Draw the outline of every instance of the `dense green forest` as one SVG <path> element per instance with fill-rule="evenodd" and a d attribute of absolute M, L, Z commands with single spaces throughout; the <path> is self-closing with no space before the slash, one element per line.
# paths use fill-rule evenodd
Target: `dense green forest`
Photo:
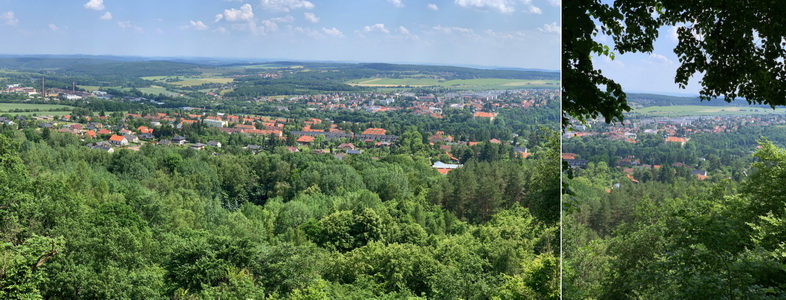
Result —
<path fill-rule="evenodd" d="M 565 139 L 565 152 L 577 153 L 590 161 L 586 167 L 576 170 L 572 178 L 565 177 L 567 188 L 564 195 L 563 244 L 564 250 L 563 298 L 570 299 L 783 299 L 786 295 L 785 225 L 786 201 L 783 185 L 786 150 L 775 145 L 783 145 L 782 128 L 749 126 L 724 134 L 696 134 L 685 147 L 664 144 L 662 137 L 642 136 L 636 144 L 599 138 Z M 633 175 L 635 182 L 626 176 L 617 165 L 618 160 L 631 154 L 643 163 L 664 165 L 659 169 L 637 168 Z M 705 169 L 710 177 L 700 181 L 688 168 Z M 673 167 L 673 162 L 684 162 L 685 166 Z M 760 138 L 770 134 L 774 142 Z"/>
<path fill-rule="evenodd" d="M 466 166 L 443 176 L 432 169 L 424 155 L 407 149 L 374 160 L 367 154 L 340 161 L 332 156 L 274 150 L 255 154 L 229 146 L 217 155 L 185 148 L 146 145 L 139 151 L 120 150 L 112 154 L 85 148 L 77 137 L 52 131 L 3 126 L 0 141 L 0 220 L 3 263 L 0 275 L 0 298 L 229 299 L 394 299 L 412 297 L 440 299 L 501 299 L 524 298 L 555 299 L 559 298 L 557 205 L 559 182 L 558 140 L 555 133 L 541 139 L 529 160 L 494 155 L 467 161 Z"/>

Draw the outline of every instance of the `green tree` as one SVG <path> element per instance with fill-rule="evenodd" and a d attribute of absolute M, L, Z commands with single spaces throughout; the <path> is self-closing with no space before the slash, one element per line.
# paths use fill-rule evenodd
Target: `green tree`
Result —
<path fill-rule="evenodd" d="M 608 122 L 622 121 L 624 112 L 630 110 L 623 87 L 603 74 L 592 65 L 592 55 L 615 57 L 615 53 L 651 52 L 661 26 L 677 26 L 678 44 L 674 50 L 680 62 L 674 81 L 681 87 L 685 87 L 692 76 L 703 73 L 700 95 L 704 101 L 723 96 L 727 102 L 739 97 L 756 104 L 786 105 L 786 68 L 784 62 L 786 47 L 782 40 L 786 37 L 786 24 L 779 21 L 781 12 L 786 10 L 786 3 L 779 1 L 743 1 L 713 0 L 698 2 L 670 0 L 618 1 L 609 4 L 598 0 L 564 1 L 562 11 L 562 58 L 563 126 L 567 126 L 569 117 L 585 120 L 602 116 Z M 593 39 L 600 33 L 609 36 L 612 42 L 610 47 Z"/>

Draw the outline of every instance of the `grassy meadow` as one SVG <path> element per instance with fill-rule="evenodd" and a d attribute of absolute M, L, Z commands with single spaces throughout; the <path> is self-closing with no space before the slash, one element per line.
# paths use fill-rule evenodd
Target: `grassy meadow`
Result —
<path fill-rule="evenodd" d="M 711 106 L 689 105 L 679 105 L 675 106 L 652 106 L 633 110 L 632 112 L 645 116 L 670 117 L 695 116 L 709 116 L 732 115 L 746 115 L 769 114 L 786 114 L 786 108 L 775 108 L 777 109 L 743 106 Z"/>
<path fill-rule="evenodd" d="M 346 83 L 351 85 L 369 87 L 376 87 L 387 88 L 404 86 L 417 87 L 437 86 L 456 89 L 489 90 L 519 89 L 536 88 L 559 88 L 558 80 L 530 80 L 508 79 L 496 79 L 492 78 L 484 79 L 465 79 L 442 81 L 434 78 L 422 77 L 408 77 L 406 78 L 367 78 L 351 80 Z"/>

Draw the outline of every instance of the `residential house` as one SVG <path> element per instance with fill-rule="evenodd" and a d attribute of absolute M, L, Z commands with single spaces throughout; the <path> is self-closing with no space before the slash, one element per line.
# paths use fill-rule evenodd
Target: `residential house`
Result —
<path fill-rule="evenodd" d="M 184 145 L 186 142 L 186 138 L 182 136 L 176 136 L 172 138 L 171 142 L 177 145 Z"/>
<path fill-rule="evenodd" d="M 128 145 L 129 143 L 129 142 L 124 136 L 116 135 L 112 135 L 109 140 L 110 143 L 117 145 Z"/>
<path fill-rule="evenodd" d="M 432 166 L 434 168 L 440 173 L 444 175 L 451 171 L 451 170 L 456 169 L 462 167 L 462 165 L 460 164 L 446 164 L 440 161 L 436 161 Z"/>
<path fill-rule="evenodd" d="M 140 141 L 138 137 L 138 136 L 131 134 L 122 135 L 128 140 L 129 143 L 139 143 Z"/>
<path fill-rule="evenodd" d="M 315 137 L 304 135 L 295 140 L 298 141 L 296 142 L 302 145 L 307 145 L 313 142 Z"/>
<path fill-rule="evenodd" d="M 337 149 L 346 150 L 354 150 L 357 148 L 351 143 L 341 143 L 337 148 Z"/>

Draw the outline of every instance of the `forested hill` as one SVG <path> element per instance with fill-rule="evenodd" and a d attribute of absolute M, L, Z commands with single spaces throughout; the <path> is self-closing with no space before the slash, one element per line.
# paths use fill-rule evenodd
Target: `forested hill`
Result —
<path fill-rule="evenodd" d="M 78 75 L 85 75 L 99 77 L 138 77 L 162 75 L 162 74 L 182 76 L 185 75 L 195 75 L 200 73 L 195 70 L 203 66 L 195 64 L 165 61 L 146 61 L 142 62 L 110 62 L 98 64 L 88 64 L 82 63 L 69 66 L 62 68 L 59 73 Z"/>
<path fill-rule="evenodd" d="M 417 73 L 424 74 L 442 75 L 448 79 L 465 79 L 488 78 L 517 79 L 559 80 L 560 77 L 558 72 L 531 71 L 519 70 L 477 69 L 473 68 L 449 66 L 416 65 L 404 64 L 370 63 L 349 64 L 347 63 L 309 63 L 287 62 L 279 62 L 275 64 L 288 65 L 301 65 L 307 68 L 353 69 L 362 70 L 367 70 L 377 72 Z"/>
<path fill-rule="evenodd" d="M 559 142 L 554 133 L 524 161 L 511 153 L 512 146 L 480 142 L 465 165 L 443 176 L 432 168 L 419 132 L 404 133 L 398 152 L 373 157 L 365 153 L 339 160 L 332 155 L 289 151 L 286 147 L 271 145 L 258 153 L 244 149 L 243 136 L 232 135 L 221 148 L 201 151 L 185 147 L 146 144 L 134 152 L 123 148 L 112 153 L 86 148 L 77 136 L 39 128 L 33 123 L 16 120 L 20 124 L 0 125 L 0 266 L 0 299 L 490 299 L 558 299 Z"/>
<path fill-rule="evenodd" d="M 23 70 L 27 71 L 48 70 L 65 68 L 77 65 L 93 65 L 110 63 L 115 62 L 129 62 L 144 61 L 140 58 L 130 57 L 106 56 L 72 55 L 65 56 L 51 55 L 25 56 L 18 55 L 0 55 L 0 68 L 4 69 Z"/>
<path fill-rule="evenodd" d="M 260 63 L 238 63 L 234 60 L 227 59 L 222 65 L 222 59 L 154 58 L 107 56 L 73 55 L 65 55 L 61 56 L 53 55 L 28 56 L 0 55 L 0 68 L 31 71 L 38 70 L 59 70 L 63 73 L 99 76 L 109 74 L 120 74 L 132 76 L 181 75 L 192 74 L 186 71 L 200 67 L 236 68 L 241 67 L 252 69 Z M 451 66 L 400 64 L 376 63 L 303 62 L 290 61 L 265 62 L 266 67 L 292 67 L 296 66 L 312 69 L 348 70 L 363 71 L 370 74 L 358 74 L 362 77 L 376 74 L 411 73 L 440 76 L 449 79 L 470 79 L 491 78 L 541 80 L 560 80 L 559 72 L 516 69 L 485 69 Z"/>

